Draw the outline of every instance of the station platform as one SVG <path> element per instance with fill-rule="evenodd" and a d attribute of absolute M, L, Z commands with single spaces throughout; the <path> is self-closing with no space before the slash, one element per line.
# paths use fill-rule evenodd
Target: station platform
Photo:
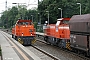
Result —
<path fill-rule="evenodd" d="M 41 59 L 29 50 L 22 45 L 12 38 L 10 37 L 12 36 L 0 30 L 0 42 L 2 53 L 2 60 L 41 60 Z M 12 41 L 8 40 L 8 38 L 5 38 L 2 33 L 6 34 L 11 40 Z"/>
<path fill-rule="evenodd" d="M 44 36 L 44 33 L 36 32 L 37 36 L 38 35 Z"/>

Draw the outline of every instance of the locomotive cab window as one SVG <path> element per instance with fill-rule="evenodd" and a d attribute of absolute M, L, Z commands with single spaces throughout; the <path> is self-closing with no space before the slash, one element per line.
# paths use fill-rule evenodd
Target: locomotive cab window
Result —
<path fill-rule="evenodd" d="M 28 22 L 22 22 L 22 25 L 28 25 Z"/>
<path fill-rule="evenodd" d="M 28 22 L 20 22 L 17 24 L 22 25 L 28 25 L 30 23 Z"/>
<path fill-rule="evenodd" d="M 69 22 L 69 20 L 62 20 L 63 25 L 64 24 L 68 24 Z"/>

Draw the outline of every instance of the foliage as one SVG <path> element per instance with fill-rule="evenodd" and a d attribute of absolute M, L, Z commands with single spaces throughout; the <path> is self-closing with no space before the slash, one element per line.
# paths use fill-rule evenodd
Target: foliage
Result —
<path fill-rule="evenodd" d="M 85 14 L 90 13 L 90 7 L 89 9 L 90 5 L 90 0 L 44 0 L 39 3 L 39 7 L 38 10 L 39 10 L 42 17 L 43 22 L 42 22 L 43 24 L 45 20 L 48 20 L 46 11 L 49 11 L 50 15 L 50 19 L 49 17 L 50 21 L 50 23 L 54 23 L 58 17 L 59 19 L 61 14 L 61 13 L 59 9 L 57 8 L 62 8 L 63 14 L 62 12 L 63 17 L 70 17 L 70 18 L 74 15 L 79 15 L 80 11 L 80 5 L 76 4 L 79 3 L 81 3 L 82 9 L 82 14 Z"/>
<path fill-rule="evenodd" d="M 16 7 L 15 6 L 10 9 L 8 9 L 8 10 L 3 12 L 1 17 L 0 20 L 1 27 L 8 28 L 10 28 L 11 29 L 14 24 L 15 26 L 16 21 L 19 19 L 23 19 L 32 20 L 31 14 L 32 16 L 33 14 L 33 18 L 34 22 L 37 21 L 37 18 L 34 18 L 38 15 L 36 13 L 38 12 L 35 10 L 27 10 L 26 7 L 25 7 L 21 5 L 22 6 L 18 6 L 18 8 Z"/>
<path fill-rule="evenodd" d="M 27 10 L 25 6 L 21 5 L 22 6 L 18 6 L 18 8 L 16 7 L 9 8 L 8 10 L 3 12 L 1 17 L 0 20 L 0 26 L 4 28 L 12 28 L 13 24 L 14 26 L 15 24 L 18 19 L 18 18 L 32 20 L 32 15 L 33 17 L 33 21 L 35 25 L 36 28 L 39 21 L 40 22 L 41 19 L 41 24 L 44 24 L 47 19 L 48 21 L 48 13 L 45 11 L 49 11 L 49 17 L 50 23 L 55 23 L 58 18 L 61 18 L 61 13 L 60 9 L 57 8 L 62 8 L 62 15 L 63 19 L 65 17 L 70 17 L 70 18 L 74 15 L 79 15 L 80 11 L 80 5 L 76 3 L 81 3 L 82 14 L 86 14 L 90 13 L 90 7 L 89 9 L 90 5 L 90 0 L 43 0 L 39 2 L 38 9 L 34 10 Z"/>

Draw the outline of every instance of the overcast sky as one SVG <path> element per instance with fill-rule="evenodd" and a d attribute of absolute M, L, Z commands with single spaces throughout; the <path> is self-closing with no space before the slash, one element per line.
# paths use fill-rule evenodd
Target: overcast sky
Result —
<path fill-rule="evenodd" d="M 0 0 L 0 14 L 2 11 L 6 11 L 5 10 L 6 3 L 5 2 L 7 1 L 7 7 L 10 8 L 11 8 L 11 7 L 16 5 L 17 7 L 17 4 L 11 4 L 14 3 L 26 3 L 26 5 L 31 4 L 37 4 L 38 2 L 38 0 L 5 0 Z M 37 5 L 29 5 L 27 8 L 29 9 L 35 7 L 37 7 Z"/>

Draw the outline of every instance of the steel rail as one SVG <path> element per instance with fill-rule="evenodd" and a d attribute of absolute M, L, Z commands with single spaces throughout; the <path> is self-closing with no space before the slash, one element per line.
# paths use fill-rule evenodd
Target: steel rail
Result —
<path fill-rule="evenodd" d="M 60 60 L 60 59 L 52 55 L 41 49 L 37 47 L 32 45 L 32 47 L 43 53 L 48 56 L 55 60 Z"/>

